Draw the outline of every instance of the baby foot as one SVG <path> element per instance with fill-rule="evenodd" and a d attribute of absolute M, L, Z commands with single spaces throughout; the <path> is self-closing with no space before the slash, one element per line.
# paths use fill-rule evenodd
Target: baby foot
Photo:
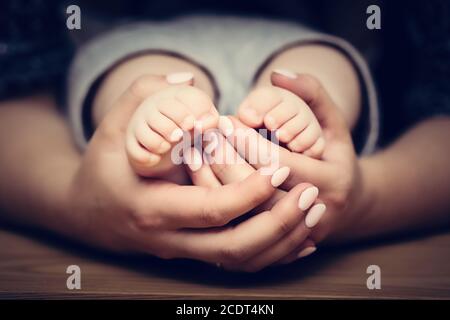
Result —
<path fill-rule="evenodd" d="M 247 125 L 253 128 L 258 128 L 264 126 L 269 130 L 274 131 L 278 140 L 286 144 L 291 151 L 302 153 L 314 158 L 321 158 L 325 145 L 321 127 L 316 117 L 306 103 L 296 95 L 287 90 L 276 87 L 262 87 L 253 91 L 243 102 L 239 108 L 238 115 L 240 120 Z"/>
<path fill-rule="evenodd" d="M 136 110 L 130 120 L 126 136 L 126 149 L 130 164 L 137 174 L 147 177 L 157 175 L 162 171 L 166 172 L 169 168 L 174 166 L 171 160 L 169 151 L 173 145 L 181 140 L 184 131 L 191 131 L 195 128 L 201 132 L 208 129 L 217 127 L 219 116 L 217 111 L 209 96 L 197 88 L 190 86 L 172 86 L 164 89 L 146 99 Z"/>

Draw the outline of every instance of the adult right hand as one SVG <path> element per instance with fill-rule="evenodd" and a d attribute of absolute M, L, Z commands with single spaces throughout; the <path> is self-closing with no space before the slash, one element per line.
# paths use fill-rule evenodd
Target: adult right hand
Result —
<path fill-rule="evenodd" d="M 198 186 L 182 186 L 164 181 L 140 178 L 130 168 L 125 151 L 125 130 L 129 119 L 134 109 L 144 99 L 156 91 L 169 85 L 164 77 L 154 76 L 144 76 L 135 81 L 121 96 L 99 126 L 90 142 L 68 194 L 68 206 L 72 219 L 71 227 L 75 237 L 94 245 L 116 251 L 129 252 L 145 252 L 164 258 L 184 257 L 220 264 L 238 270 L 243 268 L 241 263 L 282 238 L 301 222 L 301 211 L 296 204 L 304 186 L 292 189 L 272 210 L 255 216 L 235 227 L 213 228 L 226 225 L 229 221 L 249 211 L 271 197 L 280 182 L 280 170 L 270 175 L 263 175 L 257 170 L 243 181 L 223 186 L 210 187 Z"/>

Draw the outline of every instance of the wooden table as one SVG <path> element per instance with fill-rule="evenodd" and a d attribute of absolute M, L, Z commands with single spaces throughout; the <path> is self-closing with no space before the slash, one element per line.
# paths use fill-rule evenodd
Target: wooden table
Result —
<path fill-rule="evenodd" d="M 439 298 L 450 299 L 450 232 L 362 246 L 330 250 L 318 250 L 313 256 L 292 265 L 274 268 L 255 274 L 233 274 L 196 262 L 180 260 L 176 261 L 164 261 L 149 257 L 125 257 L 108 254 L 69 243 L 61 239 L 27 232 L 2 229 L 0 233 L 0 298 L 97 298 L 202 299 L 231 298 L 266 299 L 341 298 Z M 368 290 L 366 286 L 366 268 L 373 264 L 381 267 L 381 290 Z M 81 269 L 81 290 L 67 290 L 66 285 L 68 265 L 78 265 Z"/>

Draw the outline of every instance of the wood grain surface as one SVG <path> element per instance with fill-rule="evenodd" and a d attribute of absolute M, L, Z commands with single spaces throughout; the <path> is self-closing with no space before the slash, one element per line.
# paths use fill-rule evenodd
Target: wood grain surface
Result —
<path fill-rule="evenodd" d="M 351 298 L 413 298 L 450 299 L 450 232 L 355 247 L 325 250 L 320 248 L 313 256 L 288 266 L 276 267 L 254 274 L 229 273 L 201 263 L 183 260 L 165 261 L 150 257 L 120 256 L 97 251 L 68 242 L 62 239 L 30 232 L 0 229 L 0 298 L 81 298 L 210 299 L 266 299 Z M 66 268 L 70 265 L 78 265 L 81 269 L 81 290 L 70 291 L 66 287 Z M 367 290 L 367 267 L 373 264 L 381 267 L 381 290 Z"/>

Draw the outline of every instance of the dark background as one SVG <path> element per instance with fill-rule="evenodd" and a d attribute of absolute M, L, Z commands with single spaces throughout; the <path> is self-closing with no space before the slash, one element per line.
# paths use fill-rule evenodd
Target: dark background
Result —
<path fill-rule="evenodd" d="M 227 14 L 267 17 L 299 22 L 328 33 L 343 37 L 359 49 L 370 63 L 379 92 L 382 109 L 382 130 L 381 145 L 390 142 L 408 127 L 424 118 L 450 112 L 450 1 L 443 0 L 415 1 L 352 1 L 348 0 L 334 1 L 323 0 L 311 1 L 278 0 L 240 1 L 203 0 L 127 1 L 117 0 L 85 1 L 3 0 L 0 4 L 0 99 L 4 99 L 31 94 L 35 92 L 50 89 L 63 98 L 64 78 L 75 50 L 71 32 L 65 26 L 65 8 L 70 4 L 78 4 L 82 12 L 82 24 L 85 17 L 106 21 L 113 27 L 118 19 L 141 20 L 161 20 L 185 14 L 200 13 Z M 373 3 L 381 7 L 382 30 L 367 30 L 366 25 L 366 8 Z"/>

